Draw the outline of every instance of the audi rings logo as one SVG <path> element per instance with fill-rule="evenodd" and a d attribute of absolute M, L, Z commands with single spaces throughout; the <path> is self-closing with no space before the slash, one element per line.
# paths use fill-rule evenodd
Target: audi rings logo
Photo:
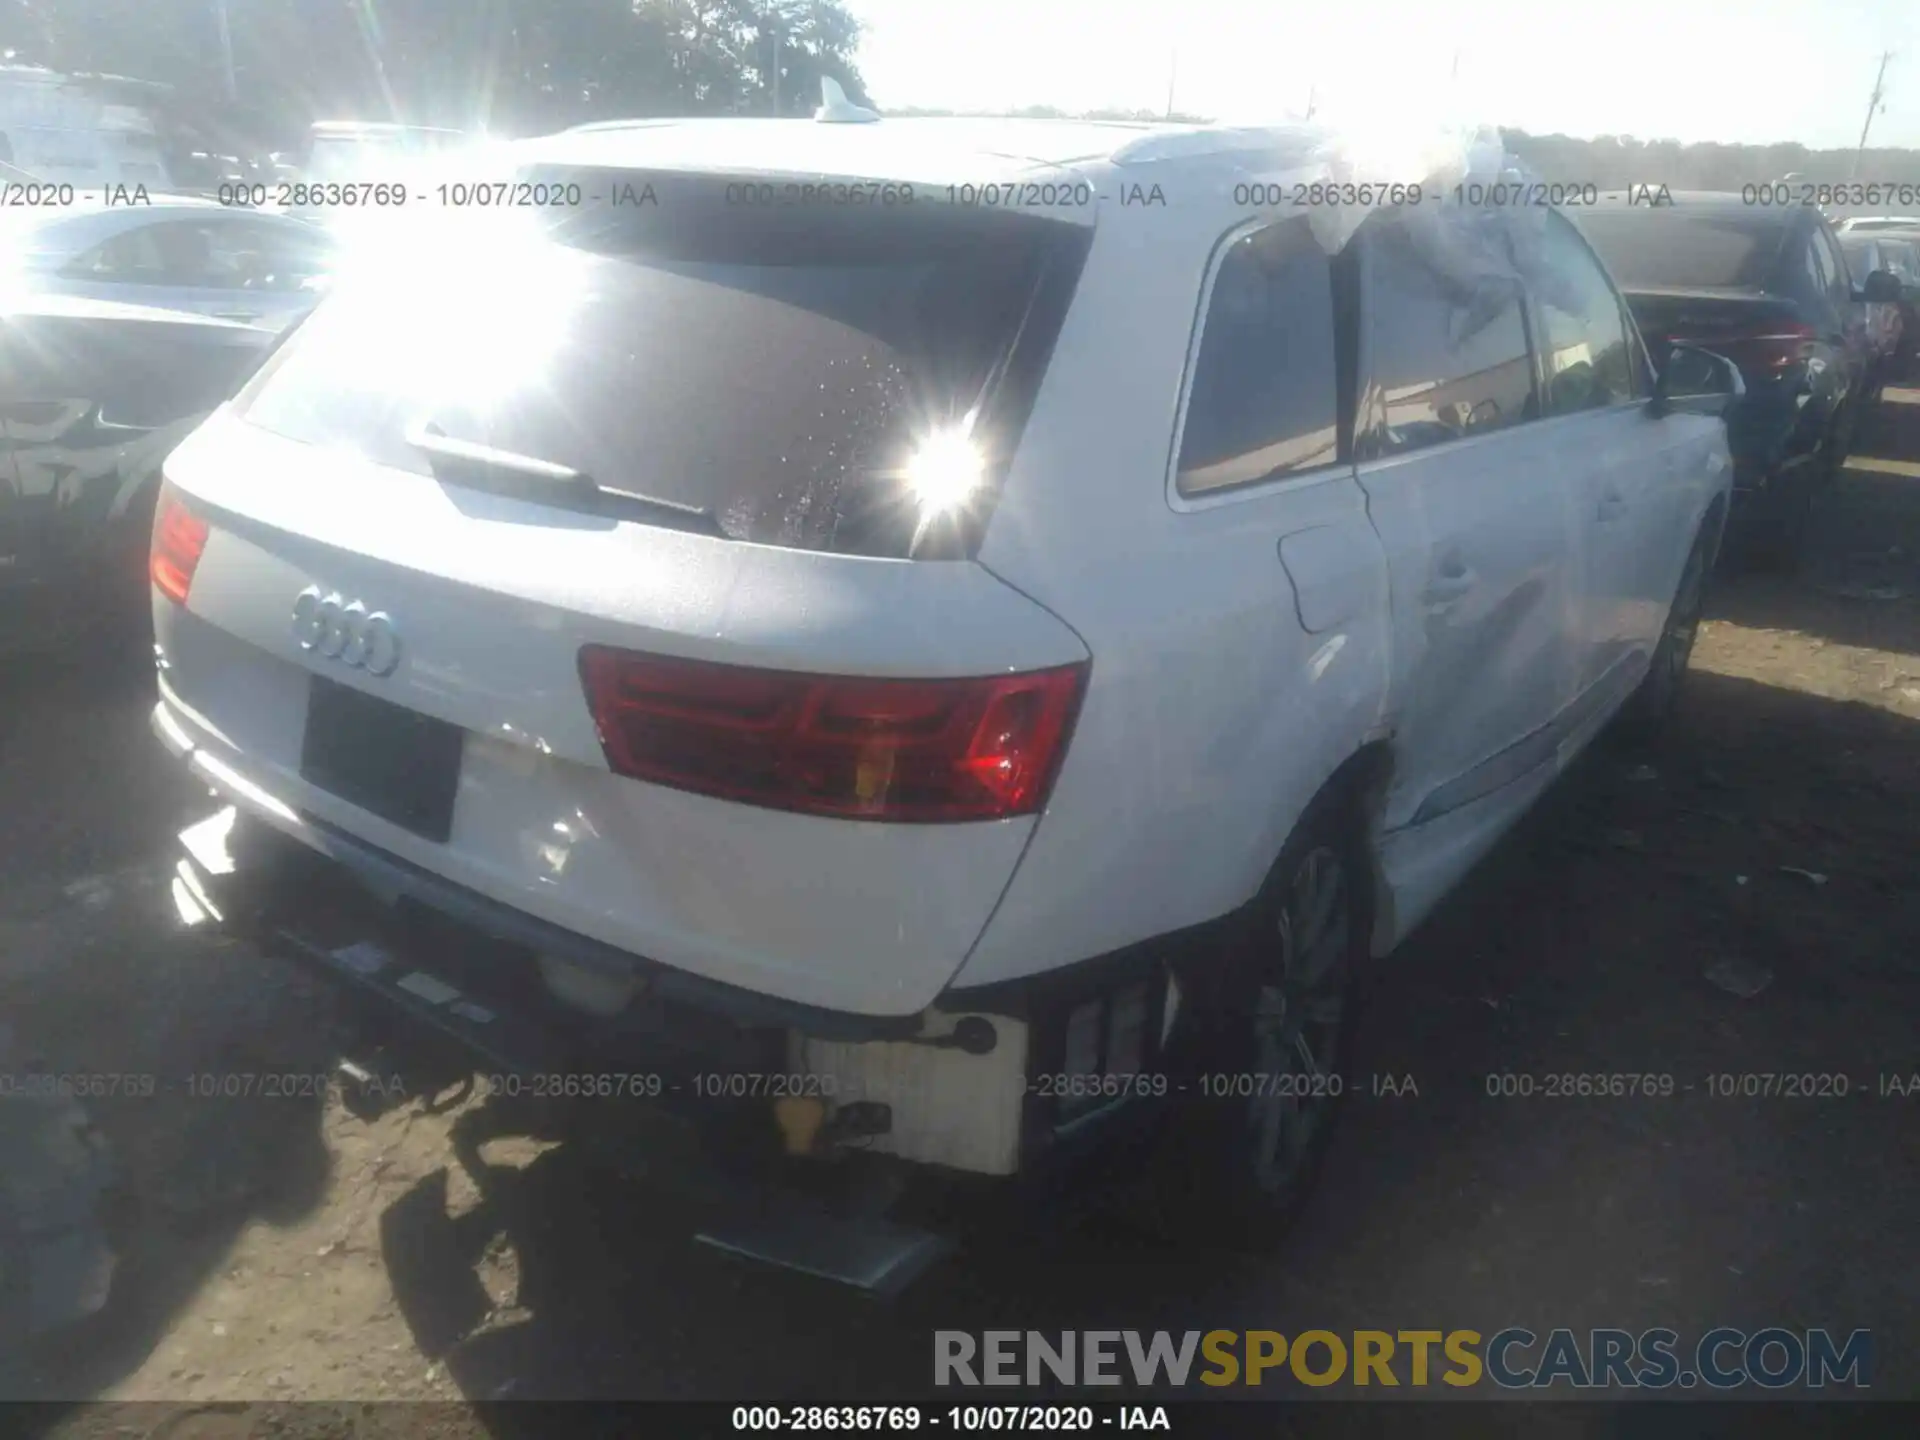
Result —
<path fill-rule="evenodd" d="M 394 672 L 400 660 L 400 641 L 389 616 L 383 611 L 369 611 L 359 599 L 347 603 L 338 592 L 328 592 L 311 585 L 297 595 L 292 612 L 292 631 L 301 648 L 381 678 Z"/>

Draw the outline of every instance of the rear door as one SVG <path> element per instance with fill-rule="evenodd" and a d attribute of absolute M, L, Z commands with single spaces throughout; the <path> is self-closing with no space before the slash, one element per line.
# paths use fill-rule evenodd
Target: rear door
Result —
<path fill-rule="evenodd" d="M 1655 419 L 1645 411 L 1648 377 L 1622 301 L 1585 242 L 1564 218 L 1552 212 L 1547 217 L 1542 271 L 1535 280 L 1530 308 L 1544 364 L 1543 434 L 1556 441 L 1576 507 L 1579 571 L 1577 613 L 1585 629 L 1570 729 L 1589 714 L 1609 711 L 1638 672 L 1628 657 L 1651 653 L 1690 541 L 1696 491 L 1688 483 L 1703 462 L 1702 436 L 1720 423 L 1685 414 Z"/>
<path fill-rule="evenodd" d="M 1572 695 L 1585 625 L 1576 614 L 1574 482 L 1555 428 L 1539 425 L 1534 363 L 1517 279 L 1443 277 L 1398 218 L 1382 217 L 1362 231 L 1364 332 L 1358 474 L 1390 566 L 1394 637 L 1392 710 L 1399 753 L 1386 815 L 1388 829 L 1423 824 L 1482 801 L 1481 813 L 1525 804 L 1517 784 L 1554 759 L 1553 721 Z"/>

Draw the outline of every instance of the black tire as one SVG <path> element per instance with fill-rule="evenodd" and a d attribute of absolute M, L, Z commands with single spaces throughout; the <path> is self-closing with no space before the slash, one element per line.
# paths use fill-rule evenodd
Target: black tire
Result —
<path fill-rule="evenodd" d="M 1373 914 L 1371 876 L 1356 808 L 1344 794 L 1328 793 L 1304 815 L 1248 912 L 1244 930 L 1196 1001 L 1184 1071 L 1185 1095 L 1173 1112 L 1172 1163 L 1161 1172 L 1181 1188 L 1172 1210 L 1183 1238 L 1215 1238 L 1239 1249 L 1276 1243 L 1310 1194 L 1353 1081 L 1350 1066 Z"/>
<path fill-rule="evenodd" d="M 1819 488 L 1824 490 L 1835 485 L 1844 469 L 1856 430 L 1859 412 L 1859 401 L 1856 400 L 1843 415 L 1836 417 L 1828 431 L 1819 468 Z"/>
<path fill-rule="evenodd" d="M 1646 676 L 1622 708 L 1616 723 L 1616 733 L 1631 744 L 1646 744 L 1657 740 L 1668 726 L 1677 703 L 1697 635 L 1711 566 L 1711 536 L 1705 532 L 1696 537 Z"/>

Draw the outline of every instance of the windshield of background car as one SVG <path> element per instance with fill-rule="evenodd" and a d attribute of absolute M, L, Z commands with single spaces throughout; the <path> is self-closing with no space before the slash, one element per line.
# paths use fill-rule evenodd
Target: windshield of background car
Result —
<path fill-rule="evenodd" d="M 365 266 L 346 257 L 336 291 L 240 399 L 250 422 L 309 444 L 349 448 L 382 464 L 429 474 L 428 457 L 406 439 L 409 428 L 430 422 L 448 436 L 579 470 L 603 485 L 708 511 L 727 537 L 799 548 L 885 555 L 910 553 L 916 515 L 903 479 L 920 446 L 975 416 L 970 436 L 986 470 L 1009 455 L 1038 377 L 1010 363 L 1016 350 L 1050 349 L 1052 321 L 1031 316 L 1044 279 L 1078 272 L 1085 231 L 1019 213 L 919 205 L 757 210 L 722 203 L 720 181 L 679 181 L 671 203 L 642 198 L 676 182 L 571 171 L 539 183 L 578 186 L 606 201 L 544 211 L 449 210 L 372 226 Z"/>
<path fill-rule="evenodd" d="M 1637 287 L 1700 288 L 1763 288 L 1773 275 L 1788 229 L 1777 214 L 1760 209 L 1750 213 L 1720 208 L 1690 211 L 1682 204 L 1670 208 L 1637 206 L 1582 211 L 1579 225 L 1619 285 L 1629 289 Z"/>

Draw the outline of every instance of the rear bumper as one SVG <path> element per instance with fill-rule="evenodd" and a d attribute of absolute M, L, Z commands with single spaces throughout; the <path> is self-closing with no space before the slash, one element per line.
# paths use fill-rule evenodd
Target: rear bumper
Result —
<path fill-rule="evenodd" d="M 951 1191 L 995 1182 L 946 1176 L 884 1155 L 844 1151 L 798 1159 L 786 1155 L 775 1110 L 759 1083 L 783 1074 L 785 1031 L 747 1025 L 657 994 L 644 995 L 612 1022 L 571 1012 L 544 991 L 529 947 L 498 938 L 407 892 L 392 906 L 362 884 L 369 872 L 301 845 L 235 807 L 185 831 L 180 873 L 193 897 L 226 927 L 322 976 L 356 1015 L 355 1048 L 343 1069 L 366 1078 L 383 1109 L 475 1085 L 488 1101 L 454 1121 L 453 1147 L 470 1170 L 485 1170 L 478 1146 L 493 1134 L 536 1134 L 583 1144 L 614 1168 L 681 1202 L 690 1237 L 715 1248 L 878 1293 L 893 1293 L 949 1251 Z"/>
<path fill-rule="evenodd" d="M 367 891 L 390 902 L 412 901 L 531 956 L 544 953 L 617 979 L 637 975 L 644 991 L 664 1004 L 710 1014 L 740 1026 L 795 1028 L 826 1039 L 867 1040 L 898 1038 L 919 1031 L 920 1016 L 878 1017 L 832 1010 L 771 997 L 662 965 L 507 906 L 354 838 L 323 821 L 297 813 L 257 787 L 195 740 L 163 700 L 152 711 L 151 728 L 164 747 L 253 823 L 267 826 L 352 874 Z"/>

